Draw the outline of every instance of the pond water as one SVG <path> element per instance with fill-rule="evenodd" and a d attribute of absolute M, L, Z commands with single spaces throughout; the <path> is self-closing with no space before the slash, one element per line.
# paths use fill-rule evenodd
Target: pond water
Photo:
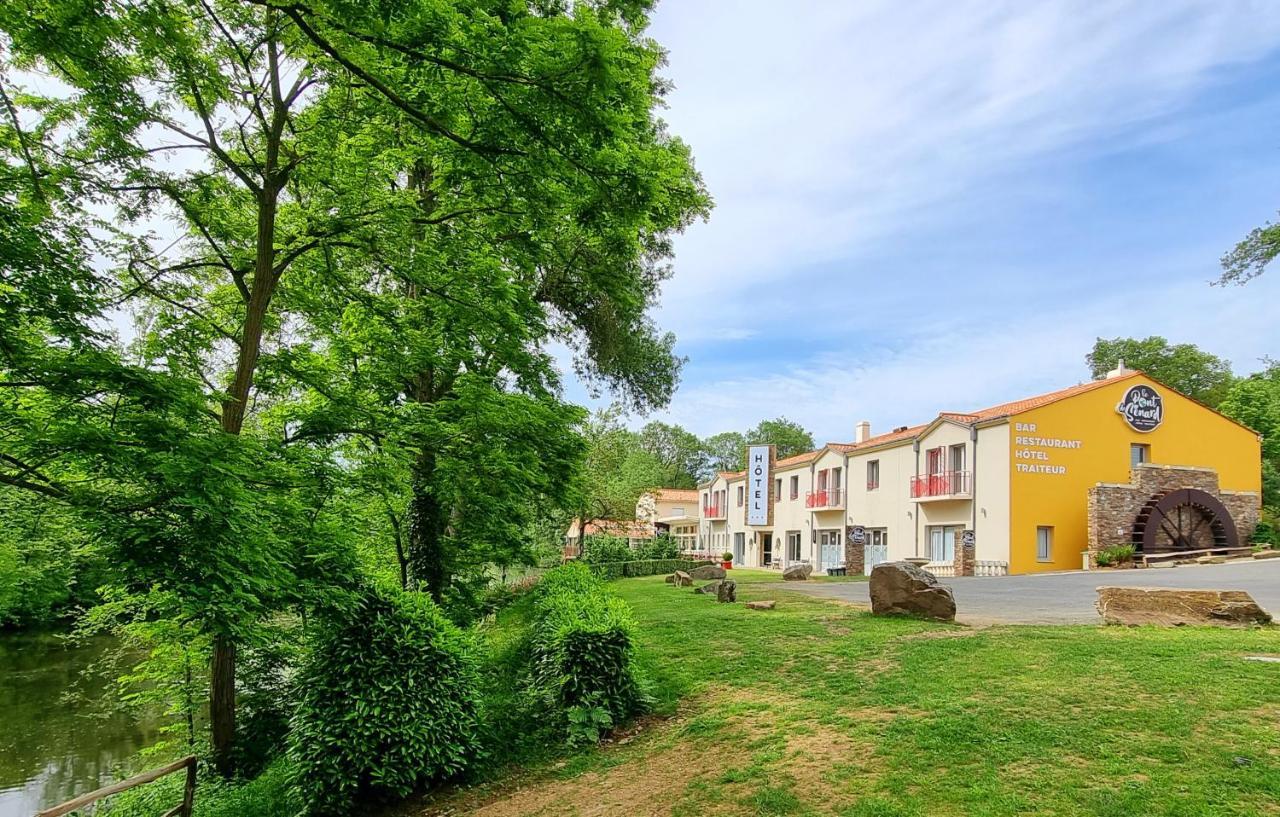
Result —
<path fill-rule="evenodd" d="M 80 646 L 70 647 L 57 635 L 0 635 L 0 817 L 30 817 L 36 812 L 118 779 L 121 764 L 157 739 L 156 725 L 110 709 L 102 703 L 111 678 L 91 669 L 115 644 L 110 637 L 100 637 Z"/>

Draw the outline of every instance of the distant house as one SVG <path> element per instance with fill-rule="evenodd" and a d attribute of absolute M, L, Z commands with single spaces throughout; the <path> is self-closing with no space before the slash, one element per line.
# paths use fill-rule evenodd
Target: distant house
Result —
<path fill-rule="evenodd" d="M 612 520 L 602 519 L 587 522 L 585 529 L 585 536 L 605 535 L 625 538 L 633 549 L 638 548 L 643 543 L 654 538 L 655 530 L 652 524 L 641 520 Z M 565 535 L 563 555 L 567 560 L 581 556 L 583 534 L 579 519 L 574 519 Z"/>
<path fill-rule="evenodd" d="M 636 517 L 632 520 L 591 520 L 586 525 L 585 535 L 609 535 L 627 539 L 634 550 L 660 533 L 669 533 L 677 542 L 683 552 L 693 553 L 698 551 L 698 489 L 657 488 L 641 494 L 636 505 Z M 580 520 L 574 519 L 565 535 L 564 558 L 576 558 L 581 555 L 582 539 Z"/>

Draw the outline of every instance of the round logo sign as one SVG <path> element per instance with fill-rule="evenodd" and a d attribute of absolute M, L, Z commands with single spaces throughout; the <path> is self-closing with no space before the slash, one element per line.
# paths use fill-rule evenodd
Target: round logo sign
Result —
<path fill-rule="evenodd" d="M 1131 428 L 1142 433 L 1154 431 L 1163 421 L 1163 399 L 1154 388 L 1144 384 L 1139 384 L 1131 387 L 1126 391 L 1122 400 L 1116 408 Z"/>
<path fill-rule="evenodd" d="M 852 544 L 864 544 L 866 536 L 864 526 L 856 525 L 850 528 L 848 532 L 848 538 Z"/>

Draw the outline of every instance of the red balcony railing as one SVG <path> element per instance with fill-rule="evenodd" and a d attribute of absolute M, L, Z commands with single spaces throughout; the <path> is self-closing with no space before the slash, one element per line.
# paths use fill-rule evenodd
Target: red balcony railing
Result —
<path fill-rule="evenodd" d="M 840 507 L 842 500 L 842 489 L 827 489 L 809 492 L 806 495 L 805 504 L 806 508 L 815 509 Z"/>
<path fill-rule="evenodd" d="M 970 471 L 950 471 L 936 474 L 919 475 L 911 478 L 911 497 L 915 499 L 961 495 L 966 495 L 970 493 Z"/>
<path fill-rule="evenodd" d="M 703 517 L 709 519 L 721 519 L 727 517 L 727 510 L 725 506 L 721 505 L 707 505 L 703 507 Z"/>

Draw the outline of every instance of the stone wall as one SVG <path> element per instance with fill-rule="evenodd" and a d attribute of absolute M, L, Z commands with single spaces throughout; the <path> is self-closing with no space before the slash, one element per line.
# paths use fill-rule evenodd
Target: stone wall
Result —
<path fill-rule="evenodd" d="M 845 559 L 846 571 L 848 575 L 862 575 L 865 570 L 865 552 L 863 544 L 855 544 L 850 541 L 846 532 L 845 541 Z"/>
<path fill-rule="evenodd" d="M 1088 490 L 1088 549 L 1090 554 L 1111 546 L 1130 543 L 1134 519 L 1144 504 L 1154 496 L 1176 489 L 1185 488 L 1199 489 L 1218 497 L 1231 515 L 1242 543 L 1247 542 L 1259 519 L 1260 497 L 1256 492 L 1221 492 L 1217 472 L 1211 469 L 1143 463 L 1132 469 L 1130 484 L 1100 483 Z"/>
<path fill-rule="evenodd" d="M 975 544 L 963 544 L 964 534 L 971 531 L 963 531 L 960 540 L 956 542 L 954 553 L 954 576 L 975 576 Z"/>

